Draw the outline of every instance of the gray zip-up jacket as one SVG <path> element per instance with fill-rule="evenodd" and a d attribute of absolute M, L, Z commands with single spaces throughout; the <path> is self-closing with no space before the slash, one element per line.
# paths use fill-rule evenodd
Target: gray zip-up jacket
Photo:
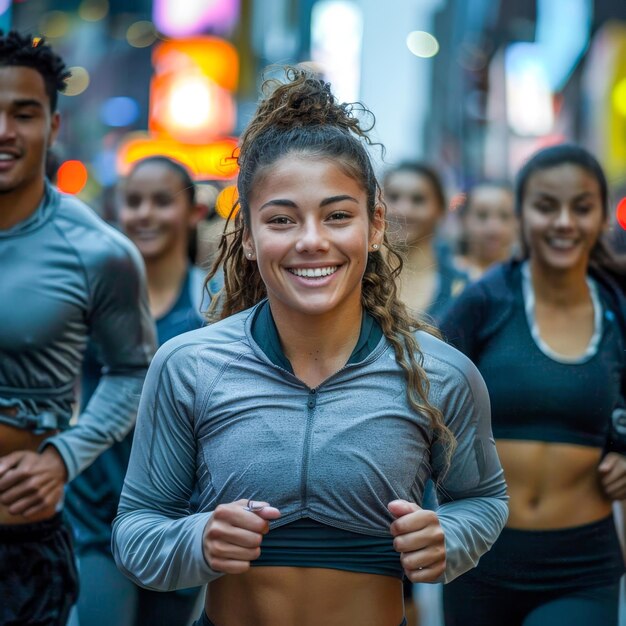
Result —
<path fill-rule="evenodd" d="M 39 207 L 30 217 L 7 230 L 0 230 L 0 407 L 16 407 L 17 416 L 0 413 L 0 421 L 39 433 L 58 429 L 62 432 L 46 440 L 45 445 L 54 445 L 62 457 L 71 480 L 114 442 L 122 439 L 133 425 L 142 385 L 155 346 L 155 330 L 148 306 L 143 263 L 139 253 L 130 241 L 100 219 L 88 206 L 46 184 L 45 195 Z M 99 386 L 73 428 L 69 427 L 85 347 L 90 336 L 100 349 L 105 368 Z"/>
<path fill-rule="evenodd" d="M 417 334 L 430 384 L 429 401 L 440 408 L 458 443 L 448 471 L 440 444 L 431 445 L 434 435 L 427 417 L 414 411 L 407 402 L 405 376 L 386 337 L 363 361 L 346 366 L 312 390 L 292 374 L 272 363 L 250 335 L 254 307 L 208 327 L 179 336 L 164 345 L 154 358 L 144 385 L 129 468 L 113 530 L 113 552 L 118 565 L 131 579 L 148 588 L 164 590 L 200 585 L 220 575 L 209 568 L 202 551 L 203 531 L 216 505 L 244 498 L 267 501 L 281 510 L 282 517 L 270 524 L 270 529 L 304 517 L 350 531 L 389 538 L 392 518 L 386 504 L 398 498 L 421 503 L 425 483 L 430 476 L 437 484 L 440 505 L 436 511 L 445 534 L 447 565 L 443 581 L 448 582 L 470 569 L 495 541 L 508 517 L 506 487 L 491 432 L 489 400 L 483 380 L 474 365 L 457 350 L 423 331 Z M 199 511 L 191 515 L 189 501 L 195 486 L 199 492 Z"/>

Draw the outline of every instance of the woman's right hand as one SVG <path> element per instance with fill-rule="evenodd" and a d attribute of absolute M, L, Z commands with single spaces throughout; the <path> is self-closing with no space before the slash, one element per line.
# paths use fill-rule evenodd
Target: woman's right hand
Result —
<path fill-rule="evenodd" d="M 204 530 L 203 541 L 203 549 L 205 558 L 210 567 L 215 571 L 230 574 L 239 574 L 248 571 L 251 565 L 251 561 L 256 560 L 260 555 L 260 548 L 263 537 L 269 530 L 269 520 L 274 520 L 280 517 L 280 511 L 265 502 L 251 501 L 244 499 L 232 503 L 219 505 L 214 511 Z"/>

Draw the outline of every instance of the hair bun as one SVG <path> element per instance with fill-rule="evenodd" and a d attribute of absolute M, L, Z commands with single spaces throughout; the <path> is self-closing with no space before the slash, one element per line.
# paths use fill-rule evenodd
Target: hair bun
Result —
<path fill-rule="evenodd" d="M 262 86 L 262 97 L 254 117 L 254 123 L 243 133 L 243 143 L 261 134 L 270 127 L 286 129 L 305 126 L 332 125 L 345 131 L 353 133 L 370 143 L 367 133 L 373 126 L 373 115 L 361 103 L 339 103 L 333 94 L 330 83 L 323 80 L 319 75 L 308 68 L 288 66 L 283 68 L 283 77 L 279 78 L 274 77 L 266 79 Z M 372 123 L 368 128 L 363 128 L 361 119 L 364 114 L 370 116 Z"/>

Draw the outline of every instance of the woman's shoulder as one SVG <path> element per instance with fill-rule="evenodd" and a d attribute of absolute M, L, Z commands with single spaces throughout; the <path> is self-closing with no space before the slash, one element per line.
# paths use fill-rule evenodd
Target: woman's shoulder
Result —
<path fill-rule="evenodd" d="M 414 334 L 424 359 L 424 365 L 427 370 L 434 370 L 444 372 L 454 370 L 463 375 L 476 369 L 471 360 L 459 350 L 449 343 L 442 339 L 424 330 L 417 330 Z"/>
<path fill-rule="evenodd" d="M 254 309 L 247 309 L 222 320 L 206 326 L 180 334 L 165 342 L 158 350 L 153 360 L 163 365 L 166 363 L 177 364 L 190 358 L 206 355 L 209 362 L 217 363 L 232 358 L 237 358 L 242 352 L 250 350 L 246 328 L 246 323 Z"/>

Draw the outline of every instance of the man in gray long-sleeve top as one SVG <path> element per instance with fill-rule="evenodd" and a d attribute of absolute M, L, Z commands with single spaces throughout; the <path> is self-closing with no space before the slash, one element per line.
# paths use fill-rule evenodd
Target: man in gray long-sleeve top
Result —
<path fill-rule="evenodd" d="M 45 153 L 55 139 L 60 124 L 56 109 L 57 94 L 69 75 L 62 60 L 43 42 L 13 32 L 0 36 L 0 599 L 0 623 L 65 624 L 78 590 L 70 538 L 60 514 L 64 486 L 113 443 L 122 439 L 132 427 L 143 380 L 154 349 L 154 327 L 149 313 L 142 260 L 130 242 L 99 219 L 86 205 L 60 193 L 44 180 Z M 100 385 L 74 427 L 69 428 L 84 349 L 90 335 L 100 349 L 105 367 Z"/>

